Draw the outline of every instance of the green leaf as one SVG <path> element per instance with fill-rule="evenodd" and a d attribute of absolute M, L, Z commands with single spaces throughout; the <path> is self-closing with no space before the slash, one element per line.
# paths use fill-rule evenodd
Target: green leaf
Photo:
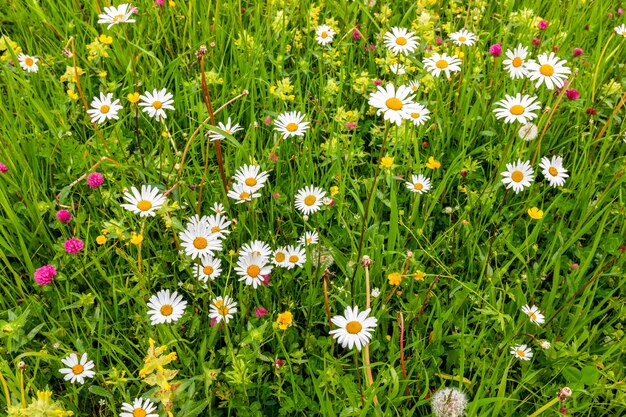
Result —
<path fill-rule="evenodd" d="M 101 397 L 110 398 L 108 399 L 112 398 L 112 394 L 108 391 L 105 389 L 101 387 L 96 385 L 91 385 L 88 390 L 92 393 Z"/>
<path fill-rule="evenodd" d="M 589 365 L 583 368 L 580 373 L 581 373 L 581 377 L 580 381 L 586 385 L 592 385 L 598 380 L 599 374 L 595 366 Z"/>

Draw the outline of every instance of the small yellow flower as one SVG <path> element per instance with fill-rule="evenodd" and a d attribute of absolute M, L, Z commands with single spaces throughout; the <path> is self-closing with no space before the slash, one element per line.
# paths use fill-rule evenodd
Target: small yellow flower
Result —
<path fill-rule="evenodd" d="M 130 242 L 135 245 L 138 245 L 142 243 L 143 241 L 143 235 L 141 234 L 138 235 L 134 233 L 132 233 Z"/>
<path fill-rule="evenodd" d="M 293 316 L 291 312 L 290 311 L 286 311 L 284 312 L 279 314 L 276 320 L 276 322 L 281 330 L 285 330 L 292 325 L 293 321 Z"/>
<path fill-rule="evenodd" d="M 527 214 L 533 219 L 538 220 L 543 218 L 544 212 L 536 207 L 535 207 L 528 209 Z"/>
<path fill-rule="evenodd" d="M 426 273 L 422 271 L 419 270 L 414 273 L 414 279 L 417 281 L 423 281 L 426 275 Z"/>
<path fill-rule="evenodd" d="M 384 168 L 389 169 L 390 169 L 393 164 L 394 159 L 392 158 L 394 157 L 386 156 L 382 158 L 381 159 L 381 164 Z"/>
<path fill-rule="evenodd" d="M 395 285 L 396 286 L 400 284 L 402 280 L 402 276 L 401 274 L 397 272 L 393 272 L 393 273 L 388 274 L 388 280 L 391 285 Z"/>
<path fill-rule="evenodd" d="M 128 101 L 134 104 L 135 102 L 136 104 L 139 100 L 140 94 L 137 92 L 133 93 L 129 93 L 127 96 Z"/>
<path fill-rule="evenodd" d="M 107 77 L 108 74 L 107 71 L 106 71 L 103 70 L 99 72 L 98 75 L 100 78 L 104 78 Z"/>
<path fill-rule="evenodd" d="M 386 335 L 385 337 L 387 341 L 391 341 L 391 335 Z"/>
<path fill-rule="evenodd" d="M 427 164 L 426 162 L 426 167 L 433 170 L 435 169 L 439 169 L 441 167 L 441 163 L 431 156 L 432 157 L 429 157 Z"/>
<path fill-rule="evenodd" d="M 79 96 L 74 90 L 67 90 L 67 94 L 70 99 L 75 101 L 78 100 Z"/>
<path fill-rule="evenodd" d="M 167 138 L 171 137 L 170 136 L 170 135 L 167 131 L 163 131 L 162 133 L 162 137 Z"/>
<path fill-rule="evenodd" d="M 96 243 L 99 245 L 103 245 L 107 242 L 107 238 L 103 235 L 99 235 L 96 239 Z"/>
<path fill-rule="evenodd" d="M 175 1 L 171 0 L 169 0 L 168 4 L 169 4 L 170 7 L 175 7 L 176 5 Z"/>
<path fill-rule="evenodd" d="M 101 34 L 98 39 L 101 43 L 108 45 L 111 45 L 113 41 L 113 38 L 110 36 L 105 35 L 107 34 Z"/>
<path fill-rule="evenodd" d="M 331 196 L 334 196 L 339 193 L 339 187 L 337 186 L 331 186 L 330 191 Z"/>

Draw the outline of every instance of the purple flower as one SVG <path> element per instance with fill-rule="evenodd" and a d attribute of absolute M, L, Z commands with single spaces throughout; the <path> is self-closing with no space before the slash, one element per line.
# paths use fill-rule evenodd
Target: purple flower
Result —
<path fill-rule="evenodd" d="M 541 44 L 541 40 L 540 39 L 535 37 L 535 38 L 532 39 L 532 44 L 535 46 L 539 46 Z"/>
<path fill-rule="evenodd" d="M 495 57 L 499 57 L 500 56 L 502 52 L 502 48 L 501 44 L 497 43 L 495 44 L 490 46 L 489 51 L 491 55 Z"/>
<path fill-rule="evenodd" d="M 541 20 L 537 25 L 538 29 L 543 30 L 544 30 L 548 27 L 549 23 L 549 22 L 545 20 Z"/>
<path fill-rule="evenodd" d="M 269 313 L 268 310 L 267 310 L 261 306 L 260 306 L 256 308 L 255 307 L 254 313 L 257 319 L 258 318 L 262 318 L 266 316 Z"/>
<path fill-rule="evenodd" d="M 0 173 L 6 173 L 8 171 L 8 167 L 4 164 L 0 162 Z"/>
<path fill-rule="evenodd" d="M 355 40 L 359 40 L 361 39 L 361 35 L 359 31 L 356 28 L 352 33 L 352 38 Z"/>
<path fill-rule="evenodd" d="M 35 271 L 33 275 L 36 282 L 41 286 L 46 285 L 53 281 L 54 277 L 57 275 L 57 271 L 55 267 L 51 265 L 46 265 L 39 268 Z"/>
<path fill-rule="evenodd" d="M 264 286 L 269 286 L 270 284 L 270 274 L 265 274 L 267 275 L 262 275 L 263 282 L 262 282 Z"/>
<path fill-rule="evenodd" d="M 56 214 L 57 219 L 61 222 L 64 223 L 68 223 L 70 222 L 72 218 L 72 214 L 68 211 L 63 209 L 61 210 L 59 210 Z"/>
<path fill-rule="evenodd" d="M 579 48 L 574 48 L 572 52 L 575 57 L 579 56 L 583 54 L 583 49 Z"/>
<path fill-rule="evenodd" d="M 568 89 L 570 90 L 566 90 L 566 94 L 567 98 L 571 100 L 575 100 L 579 98 L 580 96 L 579 92 L 575 89 Z"/>
<path fill-rule="evenodd" d="M 104 178 L 104 177 L 101 173 L 97 172 L 92 172 L 94 173 L 89 174 L 87 178 L 87 182 L 88 186 L 92 188 L 96 188 L 102 185 Z"/>
<path fill-rule="evenodd" d="M 73 238 L 69 238 L 64 244 L 64 248 L 67 254 L 74 254 L 79 252 L 84 248 L 84 244 L 82 240 L 81 239 Z"/>
<path fill-rule="evenodd" d="M 441 45 L 442 43 L 442 38 L 439 36 L 437 36 L 436 39 L 436 43 L 437 45 Z"/>

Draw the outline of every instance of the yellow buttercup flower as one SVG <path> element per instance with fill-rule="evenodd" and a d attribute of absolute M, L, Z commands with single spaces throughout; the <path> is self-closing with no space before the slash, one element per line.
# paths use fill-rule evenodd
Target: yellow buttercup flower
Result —
<path fill-rule="evenodd" d="M 331 196 L 334 196 L 339 193 L 339 187 L 337 186 L 331 186 L 330 188 L 330 192 Z"/>
<path fill-rule="evenodd" d="M 135 245 L 138 245 L 142 243 L 143 241 L 143 235 L 141 234 L 138 235 L 134 233 L 133 232 L 131 238 L 130 242 Z"/>
<path fill-rule="evenodd" d="M 388 280 L 391 285 L 395 285 L 396 286 L 400 284 L 402 280 L 402 276 L 401 274 L 397 272 L 393 272 L 393 273 L 388 274 Z"/>
<path fill-rule="evenodd" d="M 74 90 L 67 90 L 67 94 L 70 99 L 74 101 L 78 100 L 79 96 Z"/>
<path fill-rule="evenodd" d="M 137 92 L 133 93 L 129 93 L 127 96 L 128 101 L 134 104 L 138 102 L 140 98 L 140 94 Z"/>
<path fill-rule="evenodd" d="M 108 74 L 107 71 L 101 70 L 98 74 L 99 77 L 103 78 L 107 77 Z"/>
<path fill-rule="evenodd" d="M 527 214 L 533 219 L 538 220 L 543 218 L 544 212 L 536 207 L 535 207 L 528 209 Z"/>
<path fill-rule="evenodd" d="M 423 281 L 426 275 L 426 273 L 422 271 L 419 270 L 414 273 L 414 279 L 417 281 Z"/>
<path fill-rule="evenodd" d="M 98 39 L 100 42 L 106 45 L 111 45 L 113 41 L 113 38 L 110 36 L 105 35 L 107 34 L 101 34 Z"/>
<path fill-rule="evenodd" d="M 392 167 L 394 159 L 392 158 L 394 157 L 386 156 L 382 158 L 381 159 L 381 164 L 384 168 L 389 169 Z"/>
<path fill-rule="evenodd" d="M 276 320 L 276 322 L 281 330 L 285 330 L 292 325 L 293 321 L 293 316 L 291 312 L 290 311 L 286 311 L 284 312 L 279 314 Z"/>
<path fill-rule="evenodd" d="M 99 235 L 96 239 L 96 243 L 99 245 L 103 245 L 107 242 L 107 238 L 103 235 Z"/>
<path fill-rule="evenodd" d="M 430 156 L 427 163 L 426 162 L 426 167 L 430 169 L 438 169 L 441 167 L 441 163 L 434 158 L 435 157 Z"/>

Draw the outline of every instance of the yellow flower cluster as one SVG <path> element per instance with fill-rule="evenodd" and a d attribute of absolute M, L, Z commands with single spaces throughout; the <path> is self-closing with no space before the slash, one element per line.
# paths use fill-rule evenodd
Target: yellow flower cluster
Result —
<path fill-rule="evenodd" d="M 291 312 L 290 311 L 286 311 L 284 312 L 279 314 L 276 320 L 276 323 L 281 330 L 285 330 L 293 324 L 293 316 Z"/>
<path fill-rule="evenodd" d="M 0 50 L 3 54 L 0 58 L 1 61 L 4 62 L 8 61 L 11 57 L 11 53 L 4 53 L 10 49 L 16 55 L 21 52 L 22 52 L 22 48 L 15 42 L 5 35 L 0 38 Z"/>
<path fill-rule="evenodd" d="M 93 42 L 87 45 L 88 53 L 88 60 L 91 61 L 98 60 L 102 58 L 109 58 L 108 50 L 113 41 L 113 37 L 102 34 L 93 41 Z"/>
<path fill-rule="evenodd" d="M 143 382 L 151 386 L 157 386 L 161 388 L 152 395 L 159 399 L 167 412 L 171 410 L 174 398 L 174 393 L 179 384 L 171 381 L 177 376 L 178 370 L 167 369 L 164 367 L 177 359 L 177 355 L 174 351 L 164 356 L 164 352 L 169 348 L 166 346 L 155 347 L 155 340 L 149 339 L 150 346 L 144 359 L 144 367 L 139 371 L 139 375 L 143 380 Z"/>
<path fill-rule="evenodd" d="M 281 80 L 277 82 L 277 84 L 270 87 L 269 93 L 277 97 L 283 101 L 292 101 L 295 99 L 295 95 L 291 94 L 295 87 L 291 85 L 289 76 Z"/>

